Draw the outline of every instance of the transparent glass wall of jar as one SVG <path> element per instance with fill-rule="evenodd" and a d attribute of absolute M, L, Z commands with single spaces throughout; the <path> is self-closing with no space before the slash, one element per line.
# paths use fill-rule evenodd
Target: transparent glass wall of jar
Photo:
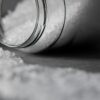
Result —
<path fill-rule="evenodd" d="M 48 48 L 52 48 L 59 47 L 63 45 L 68 44 L 73 38 L 73 44 L 82 42 L 89 38 L 92 38 L 96 36 L 99 36 L 99 32 L 92 32 L 95 30 L 99 30 L 100 25 L 99 21 L 100 17 L 99 9 L 100 1 L 98 0 L 1 0 L 1 22 L 1 43 L 9 47 L 17 49 L 26 52 L 32 52 L 34 53 L 39 52 Z"/>

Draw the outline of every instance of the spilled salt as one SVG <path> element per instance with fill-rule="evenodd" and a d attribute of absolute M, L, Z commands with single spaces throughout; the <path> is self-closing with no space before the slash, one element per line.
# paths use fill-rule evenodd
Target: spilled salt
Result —
<path fill-rule="evenodd" d="M 0 49 L 0 100 L 42 100 L 100 100 L 100 74 L 96 74 L 88 73 L 84 71 L 72 69 L 70 68 L 56 68 L 44 67 L 40 65 L 36 64 L 31 65 L 25 64 L 21 58 L 16 56 L 16 54 L 9 51 L 6 51 L 1 48 Z"/>

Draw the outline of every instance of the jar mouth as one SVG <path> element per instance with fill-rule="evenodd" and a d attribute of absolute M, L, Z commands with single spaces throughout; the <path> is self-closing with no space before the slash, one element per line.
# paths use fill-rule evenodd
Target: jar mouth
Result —
<path fill-rule="evenodd" d="M 28 45 L 32 42 L 35 41 L 40 32 L 39 32 L 41 27 L 38 26 L 39 22 L 40 10 L 39 12 L 40 7 L 39 9 L 39 4 L 38 0 L 2 0 L 1 3 L 1 12 L 0 12 L 1 14 L 0 18 L 1 22 L 1 30 L 2 28 L 1 37 L 2 39 L 0 40 L 2 44 L 3 44 L 9 47 L 24 47 Z M 40 17 L 43 19 L 45 17 L 41 17 L 44 16 L 44 14 Z M 41 25 L 42 27 L 44 26 L 42 25 Z"/>

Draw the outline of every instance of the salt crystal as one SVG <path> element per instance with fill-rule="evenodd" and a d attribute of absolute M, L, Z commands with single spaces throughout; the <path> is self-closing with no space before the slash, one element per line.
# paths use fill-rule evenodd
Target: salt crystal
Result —
<path fill-rule="evenodd" d="M 24 61 L 19 57 L 18 57 L 14 54 L 13 58 L 12 56 L 12 52 L 3 50 L 4 49 L 0 48 L 0 54 L 2 54 L 0 58 L 0 96 L 6 100 L 34 100 L 32 99 L 37 100 L 94 100 L 95 97 L 95 100 L 99 100 L 100 98 L 100 82 L 99 77 L 100 79 L 100 74 L 87 73 L 87 72 L 70 68 L 56 68 L 44 67 L 41 65 L 36 64 L 38 65 L 32 64 L 34 65 L 29 65 L 24 63 L 20 63 L 20 60 Z"/>
<path fill-rule="evenodd" d="M 5 9 L 9 11 L 7 11 L 8 13 L 3 17 L 2 18 L 2 24 L 4 31 L 3 43 L 10 45 L 15 46 L 19 45 L 25 42 L 31 35 L 33 31 L 35 24 L 35 18 L 34 16 L 36 15 L 34 15 L 36 11 L 34 10 L 36 9 L 34 5 L 34 0 L 22 0 L 24 1 L 19 0 L 18 3 L 17 5 L 16 3 L 16 7 L 14 11 L 10 11 L 7 9 Z M 8 5 L 3 4 L 1 5 L 5 7 L 4 8 L 6 8 L 6 6 L 10 6 Z M 7 2 L 6 0 L 5 2 Z M 10 2 L 12 2 L 11 0 Z"/>

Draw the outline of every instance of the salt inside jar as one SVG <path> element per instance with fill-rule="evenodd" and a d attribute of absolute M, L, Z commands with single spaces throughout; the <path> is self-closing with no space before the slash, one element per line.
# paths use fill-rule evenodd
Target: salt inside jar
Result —
<path fill-rule="evenodd" d="M 35 4 L 35 0 L 3 0 L 2 3 L 2 14 L 1 12 L 2 19 L 1 21 L 4 32 L 4 34 L 3 43 L 14 46 L 17 46 L 25 42 L 31 35 L 36 24 L 37 12 L 36 6 Z"/>
<path fill-rule="evenodd" d="M 99 9 L 100 1 L 88 0 L 1 0 L 1 25 L 1 29 L 4 31 L 1 31 L 2 35 L 2 39 L 0 39 L 0 42 L 5 45 L 9 47 L 15 48 L 22 51 L 27 52 L 31 52 L 36 53 L 46 49 L 51 48 L 60 47 L 67 44 L 72 40 L 72 44 L 75 44 L 83 42 L 89 40 L 97 41 L 96 37 L 100 37 L 99 33 L 100 21 L 99 23 L 100 17 L 100 13 Z M 95 31 L 98 30 L 98 32 Z"/>

